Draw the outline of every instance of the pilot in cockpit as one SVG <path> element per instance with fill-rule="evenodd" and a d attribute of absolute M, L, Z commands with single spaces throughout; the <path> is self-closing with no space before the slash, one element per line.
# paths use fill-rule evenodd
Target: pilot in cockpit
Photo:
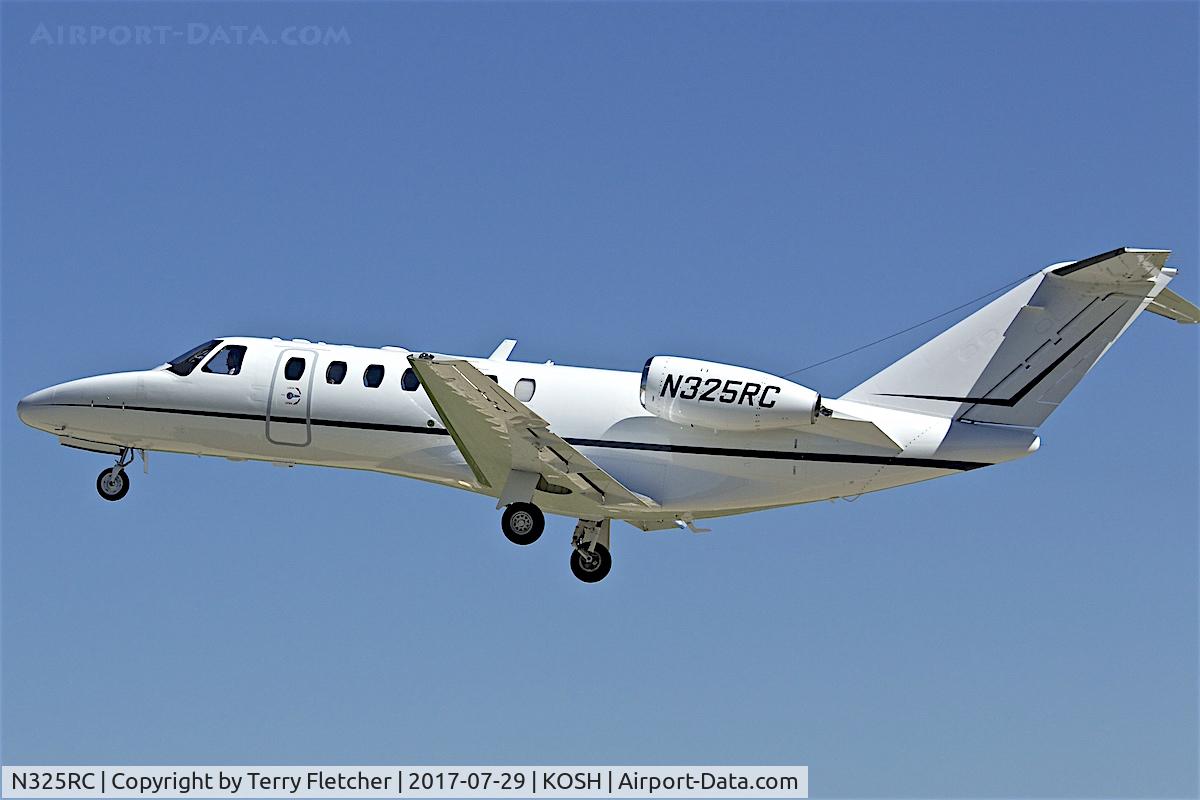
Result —
<path fill-rule="evenodd" d="M 236 375 L 240 372 L 245 352 L 245 348 L 239 347 L 231 347 L 227 356 L 227 374 Z"/>

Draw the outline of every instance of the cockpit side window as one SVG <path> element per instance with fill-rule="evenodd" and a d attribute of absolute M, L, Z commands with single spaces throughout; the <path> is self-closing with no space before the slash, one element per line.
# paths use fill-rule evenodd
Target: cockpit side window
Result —
<path fill-rule="evenodd" d="M 223 348 L 202 367 L 202 372 L 218 374 L 233 375 L 239 374 L 247 348 L 241 345 L 228 345 Z"/>
<path fill-rule="evenodd" d="M 169 371 L 181 376 L 188 376 L 222 340 L 211 340 L 190 350 L 170 361 L 168 367 Z"/>

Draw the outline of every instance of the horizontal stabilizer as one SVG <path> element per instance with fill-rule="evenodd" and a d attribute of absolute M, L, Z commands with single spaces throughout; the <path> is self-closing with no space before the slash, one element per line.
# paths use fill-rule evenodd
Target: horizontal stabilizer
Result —
<path fill-rule="evenodd" d="M 1168 288 L 1160 292 L 1151 302 L 1146 310 L 1183 324 L 1200 324 L 1200 310 L 1193 304 Z"/>

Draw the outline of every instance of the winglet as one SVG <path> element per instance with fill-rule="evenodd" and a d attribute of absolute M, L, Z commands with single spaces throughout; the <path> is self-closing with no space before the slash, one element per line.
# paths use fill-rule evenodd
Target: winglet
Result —
<path fill-rule="evenodd" d="M 489 360 L 500 361 L 507 361 L 517 343 L 515 339 L 505 339 L 498 345 L 489 357 Z"/>

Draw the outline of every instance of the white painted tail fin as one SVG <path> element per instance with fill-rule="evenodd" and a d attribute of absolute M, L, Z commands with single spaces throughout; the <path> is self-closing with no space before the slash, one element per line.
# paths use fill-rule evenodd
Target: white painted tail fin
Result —
<path fill-rule="evenodd" d="M 1140 313 L 1158 298 L 1177 271 L 1164 265 L 1170 251 L 1122 248 L 1087 259 L 1048 267 L 845 394 L 844 399 L 964 420 L 1035 427 L 1042 423 Z M 1176 311 L 1171 317 L 1184 323 L 1193 306 L 1180 298 L 1185 307 L 1174 301 L 1159 303 Z"/>

